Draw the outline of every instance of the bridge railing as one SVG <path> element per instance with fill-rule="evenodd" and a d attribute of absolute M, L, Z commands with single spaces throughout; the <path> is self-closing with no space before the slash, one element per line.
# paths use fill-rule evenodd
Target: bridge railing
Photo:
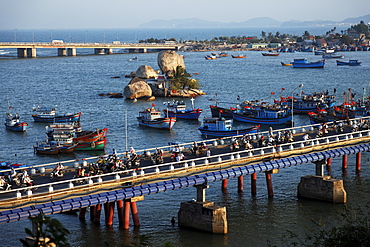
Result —
<path fill-rule="evenodd" d="M 95 162 L 101 157 L 105 158 L 109 156 L 109 154 L 101 156 L 90 157 L 74 160 L 70 160 L 55 162 L 44 164 L 30 165 L 26 165 L 21 168 L 17 168 L 14 170 L 19 171 L 27 168 L 32 175 L 38 174 L 42 174 L 55 167 L 58 163 L 62 163 L 66 168 L 77 168 L 80 166 L 87 167 L 89 162 Z M 189 142 L 185 143 L 178 142 L 174 143 L 173 142 L 166 146 L 143 149 L 135 151 L 140 157 L 144 157 L 146 153 L 150 153 L 154 152 L 158 149 L 163 150 L 168 153 L 172 152 L 173 148 L 177 146 L 182 150 L 189 150 L 193 144 L 193 142 Z M 272 134 L 276 134 L 279 132 L 289 131 L 293 134 L 304 133 L 308 131 L 312 131 L 316 129 L 320 124 L 310 124 L 312 125 L 307 125 L 290 128 L 279 129 L 273 130 Z M 203 143 L 203 142 L 214 147 L 218 145 L 223 145 L 231 143 L 233 139 L 242 137 L 244 135 L 237 135 L 239 136 L 234 136 L 218 138 L 214 139 L 209 139 L 201 141 L 194 142 L 198 144 Z M 265 131 L 252 134 L 248 134 L 248 136 L 251 136 L 253 140 L 259 139 L 262 135 L 267 136 L 271 133 L 268 131 Z M 370 120 L 370 115 L 369 117 L 364 117 L 351 119 L 348 121 Z M 10 171 L 10 169 L 2 169 L 1 171 L 5 173 Z M 125 155 L 125 152 L 121 152 L 116 155 L 121 156 Z M 346 122 L 346 119 L 341 121 L 337 121 L 337 123 L 342 122 Z"/>
<path fill-rule="evenodd" d="M 20 199 L 25 191 L 27 197 L 33 196 L 33 190 L 38 189 L 44 193 L 55 193 L 54 187 L 62 187 L 57 190 L 80 188 L 74 184 L 87 179 L 87 186 L 107 182 L 119 181 L 120 182 L 134 182 L 143 179 L 147 176 L 157 175 L 160 176 L 168 175 L 192 168 L 200 168 L 219 163 L 251 157 L 289 150 L 299 149 L 322 144 L 326 144 L 346 141 L 349 139 L 357 139 L 366 136 L 370 136 L 370 129 L 346 133 L 345 133 L 299 141 L 281 144 L 274 146 L 270 146 L 255 148 L 248 150 L 231 151 L 227 153 L 212 155 L 208 157 L 200 157 L 188 160 L 148 166 L 136 169 L 132 169 L 99 175 L 60 181 L 37 185 L 25 188 L 19 188 L 6 191 L 0 191 L 0 195 L 7 194 L 7 199 L 15 197 Z M 306 128 L 298 127 L 304 132 Z"/>

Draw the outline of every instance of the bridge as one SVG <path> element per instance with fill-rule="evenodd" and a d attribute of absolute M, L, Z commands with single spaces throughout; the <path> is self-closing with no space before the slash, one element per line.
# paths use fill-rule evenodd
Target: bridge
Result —
<path fill-rule="evenodd" d="M 238 190 L 243 191 L 243 177 L 251 174 L 251 193 L 256 195 L 256 173 L 265 173 L 268 192 L 268 196 L 273 197 L 272 175 L 282 169 L 303 164 L 313 163 L 315 174 L 307 177 L 307 179 L 314 179 L 314 183 L 324 183 L 329 191 L 328 195 L 321 194 L 317 195 L 307 194 L 304 189 L 299 194 L 304 197 L 326 200 L 336 203 L 346 203 L 346 192 L 335 187 L 342 181 L 332 179 L 328 176 L 324 176 L 324 166 L 330 166 L 332 158 L 343 157 L 342 168 L 346 170 L 348 155 L 356 153 L 356 171 L 361 170 L 361 153 L 370 150 L 370 129 L 364 129 L 352 131 L 350 126 L 346 124 L 344 133 L 337 133 L 332 129 L 325 136 L 318 138 L 315 133 L 318 125 L 309 125 L 273 131 L 275 135 L 278 131 L 288 130 L 294 134 L 296 141 L 276 145 L 230 151 L 231 138 L 211 139 L 206 141 L 212 152 L 212 156 L 194 156 L 189 153 L 187 159 L 179 162 L 172 161 L 169 157 L 174 146 L 158 147 L 165 150 L 165 164 L 151 165 L 148 160 L 144 160 L 139 168 L 120 171 L 99 175 L 73 179 L 72 174 L 79 165 L 87 166 L 89 162 L 95 162 L 98 157 L 90 157 L 80 161 L 72 160 L 63 162 L 68 172 L 63 180 L 51 182 L 48 175 L 56 163 L 29 166 L 30 171 L 38 185 L 29 187 L 17 188 L 7 191 L 0 191 L 0 224 L 24 219 L 41 213 L 46 214 L 54 214 L 76 210 L 80 211 L 80 218 L 85 218 L 86 209 L 90 208 L 90 219 L 99 224 L 102 204 L 104 205 L 107 225 L 112 225 L 115 205 L 117 205 L 119 223 L 129 229 L 129 213 L 130 207 L 135 227 L 140 224 L 136 206 L 136 202 L 151 194 L 192 186 L 196 187 L 197 198 L 196 202 L 205 208 L 210 204 L 205 200 L 207 186 L 212 182 L 222 181 L 222 188 L 226 188 L 228 179 L 238 178 Z M 192 143 L 177 144 L 182 150 L 187 150 Z M 270 132 L 261 132 L 253 136 L 254 140 L 263 135 L 267 136 Z M 303 141 L 302 137 L 305 133 L 309 133 L 311 139 Z M 138 154 L 156 150 L 154 149 L 139 150 Z M 334 190 L 339 191 L 339 196 L 330 194 Z M 327 185 L 327 181 L 333 184 L 334 188 Z M 87 181 L 81 185 L 79 181 Z M 303 183 L 306 178 L 300 178 Z"/>
<path fill-rule="evenodd" d="M 146 43 L 122 43 L 118 42 L 106 43 L 66 43 L 62 41 L 53 41 L 51 42 L 0 42 L 0 49 L 17 49 L 17 54 L 18 58 L 33 58 L 38 57 L 36 53 L 37 49 L 45 49 L 56 48 L 58 56 L 77 56 L 76 49 L 94 49 L 94 54 L 105 55 L 113 54 L 113 49 L 121 49 L 131 53 L 145 53 L 149 51 L 173 50 L 178 51 L 182 45 L 177 44 L 153 43 L 152 44 Z"/>

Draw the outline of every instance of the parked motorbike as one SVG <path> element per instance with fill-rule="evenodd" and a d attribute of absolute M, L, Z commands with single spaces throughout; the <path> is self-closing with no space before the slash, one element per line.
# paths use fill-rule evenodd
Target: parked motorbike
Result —
<path fill-rule="evenodd" d="M 49 176 L 50 179 L 54 179 L 52 178 L 57 177 L 59 178 L 64 176 L 64 170 L 61 170 L 53 169 Z"/>

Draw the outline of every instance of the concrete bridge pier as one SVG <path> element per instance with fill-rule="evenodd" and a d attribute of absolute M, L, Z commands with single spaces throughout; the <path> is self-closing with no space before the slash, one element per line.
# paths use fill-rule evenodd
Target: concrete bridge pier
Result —
<path fill-rule="evenodd" d="M 243 181 L 244 177 L 243 176 L 239 176 L 238 179 L 238 192 L 243 192 L 244 190 L 244 179 Z"/>
<path fill-rule="evenodd" d="M 361 152 L 357 153 L 356 154 L 356 170 L 357 172 L 361 170 Z"/>
<path fill-rule="evenodd" d="M 36 48 L 17 48 L 17 57 L 20 58 L 26 58 L 30 57 L 35 58 L 36 56 Z"/>
<path fill-rule="evenodd" d="M 139 53 L 147 53 L 147 49 L 145 48 L 141 48 L 143 49 L 139 49 Z"/>
<path fill-rule="evenodd" d="M 205 189 L 210 186 L 203 184 L 201 185 L 196 185 L 197 191 L 197 200 L 182 202 L 178 214 L 178 223 L 179 227 L 186 228 L 190 228 L 203 231 L 214 233 L 222 234 L 226 234 L 228 231 L 227 219 L 226 214 L 226 207 L 214 205 L 214 202 L 207 202 L 205 199 Z"/>
<path fill-rule="evenodd" d="M 257 174 L 256 173 L 252 173 L 254 174 L 251 174 L 251 192 L 252 196 L 255 196 L 257 193 L 257 180 L 256 182 L 257 178 Z"/>
<path fill-rule="evenodd" d="M 79 218 L 81 220 L 85 220 L 85 216 L 87 211 L 87 208 L 82 208 L 80 209 Z"/>
<path fill-rule="evenodd" d="M 348 161 L 348 155 L 343 155 L 342 160 L 342 169 L 347 169 Z"/>
<path fill-rule="evenodd" d="M 104 51 L 103 53 L 104 49 L 102 48 L 95 48 L 94 50 L 94 54 L 104 54 Z"/>
<path fill-rule="evenodd" d="M 60 48 L 56 49 L 58 50 L 58 56 L 67 56 L 67 49 L 65 48 Z"/>
<path fill-rule="evenodd" d="M 76 48 L 67 48 L 67 55 L 70 56 L 76 56 Z"/>
<path fill-rule="evenodd" d="M 102 206 L 103 205 L 99 204 L 95 206 L 95 212 L 93 222 L 96 224 L 100 224 L 101 214 Z"/>
<path fill-rule="evenodd" d="M 35 58 L 36 56 L 36 48 L 27 48 L 27 57 L 30 57 Z"/>
<path fill-rule="evenodd" d="M 222 191 L 226 191 L 227 189 L 228 179 L 223 179 L 222 182 L 222 188 L 221 186 Z"/>

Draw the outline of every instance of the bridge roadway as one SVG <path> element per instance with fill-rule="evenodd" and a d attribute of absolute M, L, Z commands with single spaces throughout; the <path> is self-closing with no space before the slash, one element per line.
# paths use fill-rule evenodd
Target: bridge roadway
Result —
<path fill-rule="evenodd" d="M 178 51 L 182 45 L 180 44 L 173 44 L 151 43 L 114 43 L 116 42 L 108 43 L 69 43 L 61 42 L 57 43 L 49 42 L 0 42 L 0 49 L 10 49 L 14 48 L 18 50 L 18 57 L 36 57 L 36 49 L 53 48 L 58 48 L 58 56 L 67 56 L 65 55 L 76 56 L 76 49 L 94 49 L 96 54 L 113 54 L 112 49 L 125 49 L 132 52 L 138 52 L 145 53 L 149 50 L 173 50 Z"/>
<path fill-rule="evenodd" d="M 150 165 L 149 160 L 143 160 L 140 169 L 133 169 L 84 178 L 88 182 L 80 185 L 75 184 L 79 179 L 71 179 L 74 172 L 73 164 L 67 168 L 68 172 L 62 180 L 50 181 L 48 177 L 48 173 L 55 164 L 36 165 L 30 168 L 34 173 L 36 169 L 43 172 L 32 175 L 38 185 L 33 187 L 21 188 L 0 192 L 0 223 L 5 223 L 26 218 L 39 213 L 51 214 L 80 209 L 89 206 L 147 195 L 190 186 L 206 184 L 215 181 L 279 169 L 306 163 L 311 163 L 345 155 L 359 153 L 370 150 L 370 130 L 364 130 L 352 132 L 349 126 L 345 126 L 345 132 L 338 134 L 332 130 L 322 138 L 315 138 L 316 130 L 312 126 L 295 127 L 292 131 L 298 131 L 295 135 L 296 142 L 247 150 L 238 150 L 230 152 L 229 144 L 221 142 L 229 142 L 230 138 L 207 140 L 211 147 L 212 157 L 198 157 L 188 154 L 186 160 L 179 162 L 171 162 L 170 157 L 170 152 L 166 151 L 165 163 L 160 165 Z M 308 141 L 303 141 L 302 136 L 307 131 L 312 138 Z M 179 144 L 186 149 L 191 143 Z M 267 135 L 267 132 L 261 132 L 260 135 Z M 86 159 L 96 159 L 96 156 Z M 76 161 L 65 161 L 71 163 Z"/>

